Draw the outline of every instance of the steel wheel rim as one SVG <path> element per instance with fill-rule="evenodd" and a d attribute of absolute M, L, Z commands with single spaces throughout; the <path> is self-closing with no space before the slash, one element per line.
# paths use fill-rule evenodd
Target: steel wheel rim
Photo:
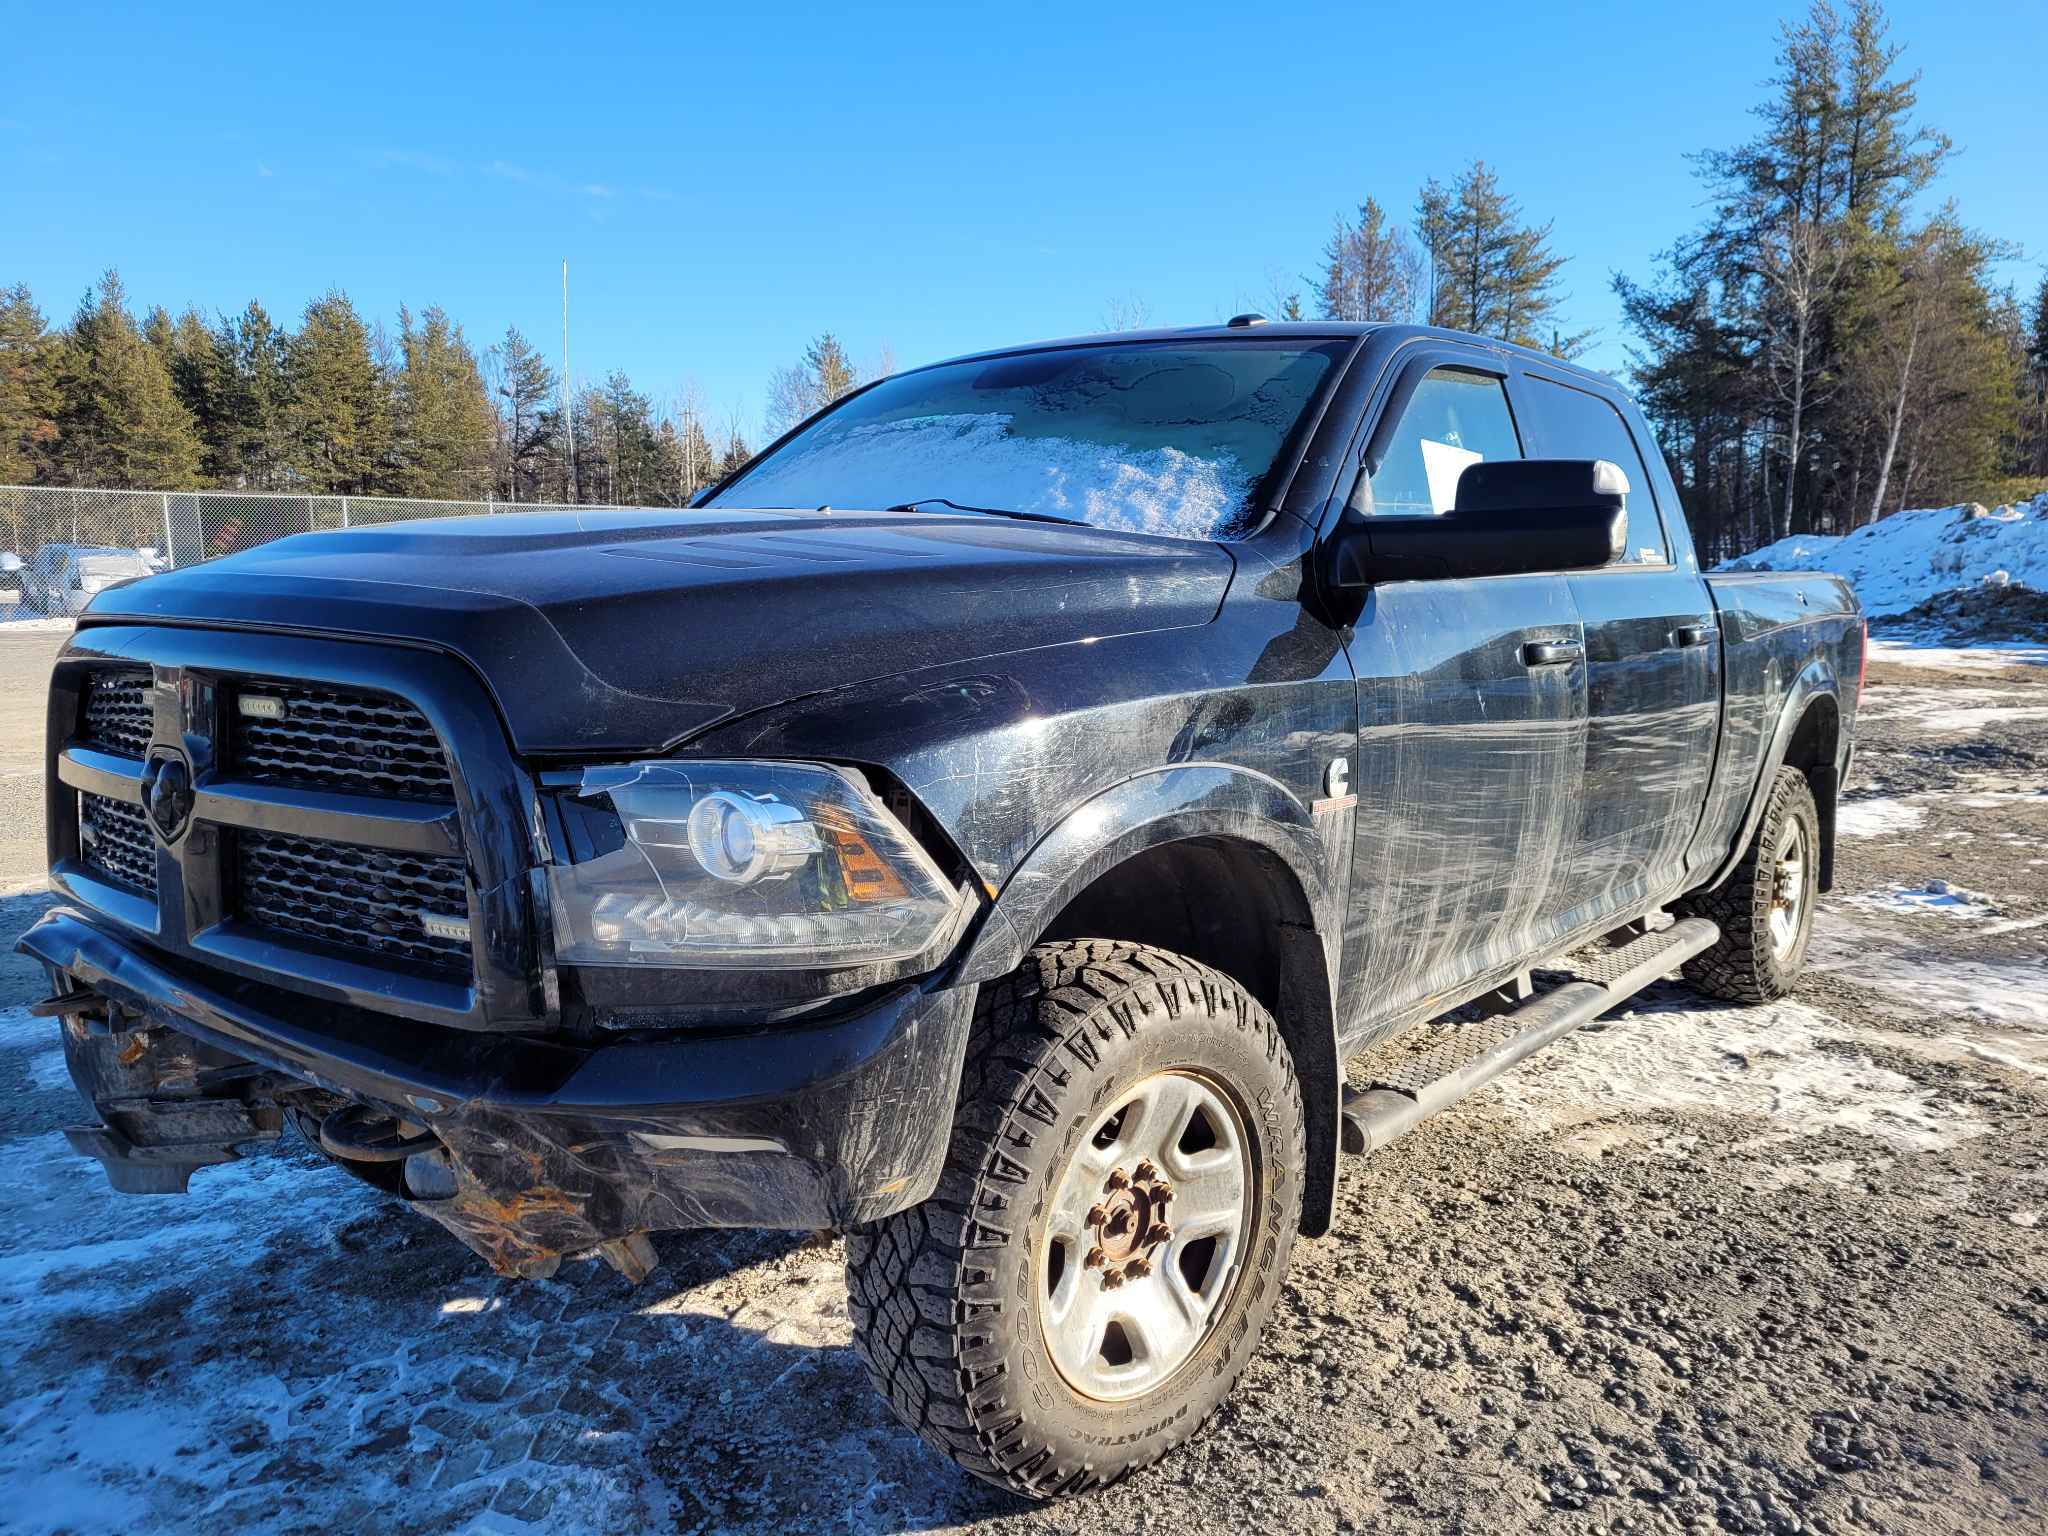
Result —
<path fill-rule="evenodd" d="M 1174 1069 L 1143 1078 L 1096 1118 L 1064 1171 L 1049 1206 L 1034 1279 L 1042 1333 L 1054 1365 L 1070 1389 L 1100 1401 L 1126 1401 L 1154 1391 L 1189 1363 L 1213 1334 L 1240 1277 L 1252 1230 L 1255 1198 L 1251 1144 L 1244 1117 L 1222 1085 L 1194 1070 Z"/>
<path fill-rule="evenodd" d="M 1773 954 L 1780 958 L 1788 956 L 1797 941 L 1808 899 L 1807 883 L 1810 863 L 1804 826 L 1797 818 L 1788 818 L 1785 830 L 1780 837 L 1774 863 L 1772 898 L 1768 921 Z"/>

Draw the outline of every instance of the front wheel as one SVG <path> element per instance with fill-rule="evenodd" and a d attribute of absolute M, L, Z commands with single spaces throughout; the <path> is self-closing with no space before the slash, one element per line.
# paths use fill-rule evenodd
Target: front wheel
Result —
<path fill-rule="evenodd" d="M 1168 951 L 1105 941 L 1078 941 L 1038 947 L 1015 973 L 983 988 L 965 1063 L 952 1144 L 938 1189 L 926 1203 L 850 1234 L 849 1290 L 858 1350 L 876 1385 L 907 1424 L 969 1471 L 999 1486 L 1041 1499 L 1097 1486 L 1157 1460 L 1192 1434 L 1223 1400 L 1250 1359 L 1278 1295 L 1300 1218 L 1306 1127 L 1290 1054 L 1268 1012 L 1229 978 Z"/>
<path fill-rule="evenodd" d="M 1802 969 L 1817 903 L 1820 841 L 1818 812 L 1805 776 L 1794 768 L 1779 769 L 1754 839 L 1733 874 L 1717 890 L 1692 893 L 1678 904 L 1682 912 L 1715 920 L 1722 934 L 1717 944 L 1683 963 L 1683 976 L 1693 987 L 1715 997 L 1746 1003 L 1770 1002 L 1791 992 Z"/>

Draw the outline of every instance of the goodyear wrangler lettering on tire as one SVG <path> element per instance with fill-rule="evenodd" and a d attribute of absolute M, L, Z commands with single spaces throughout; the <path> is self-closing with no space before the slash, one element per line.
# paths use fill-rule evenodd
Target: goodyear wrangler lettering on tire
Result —
<path fill-rule="evenodd" d="M 936 1192 L 925 1204 L 850 1234 L 849 1293 L 860 1357 L 897 1414 L 977 1477 L 1036 1498 L 1108 1483 L 1161 1457 L 1205 1422 L 1247 1364 L 1277 1297 L 1298 1224 L 1305 1121 L 1291 1059 L 1267 1010 L 1228 978 L 1168 951 L 1109 941 L 1073 941 L 1034 949 L 1017 972 L 983 986 L 963 1074 L 953 1142 Z M 999 1226 L 1005 1241 L 988 1246 L 975 1238 Z"/>

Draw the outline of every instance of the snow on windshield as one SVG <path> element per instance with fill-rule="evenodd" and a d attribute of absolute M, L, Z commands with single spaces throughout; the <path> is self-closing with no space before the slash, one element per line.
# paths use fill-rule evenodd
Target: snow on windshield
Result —
<path fill-rule="evenodd" d="M 1172 446 L 1143 449 L 1057 437 L 1016 435 L 1008 413 L 934 415 L 864 422 L 835 430 L 829 423 L 798 451 L 768 458 L 736 491 L 749 505 L 803 505 L 819 484 L 830 484 L 835 504 L 863 508 L 886 506 L 914 496 L 949 499 L 969 506 L 1051 514 L 1110 529 L 1208 539 L 1238 520 L 1253 488 L 1254 476 L 1226 452 L 1204 460 Z"/>

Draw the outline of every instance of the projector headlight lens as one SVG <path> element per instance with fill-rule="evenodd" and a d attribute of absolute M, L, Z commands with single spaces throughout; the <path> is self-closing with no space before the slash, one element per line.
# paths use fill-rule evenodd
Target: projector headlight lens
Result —
<path fill-rule="evenodd" d="M 557 958 L 571 964 L 773 969 L 835 968 L 909 961 L 925 955 L 955 934 L 969 902 L 865 784 L 848 772 L 817 764 L 661 761 L 587 770 L 572 797 L 590 810 L 614 812 L 621 845 L 549 870 Z"/>

